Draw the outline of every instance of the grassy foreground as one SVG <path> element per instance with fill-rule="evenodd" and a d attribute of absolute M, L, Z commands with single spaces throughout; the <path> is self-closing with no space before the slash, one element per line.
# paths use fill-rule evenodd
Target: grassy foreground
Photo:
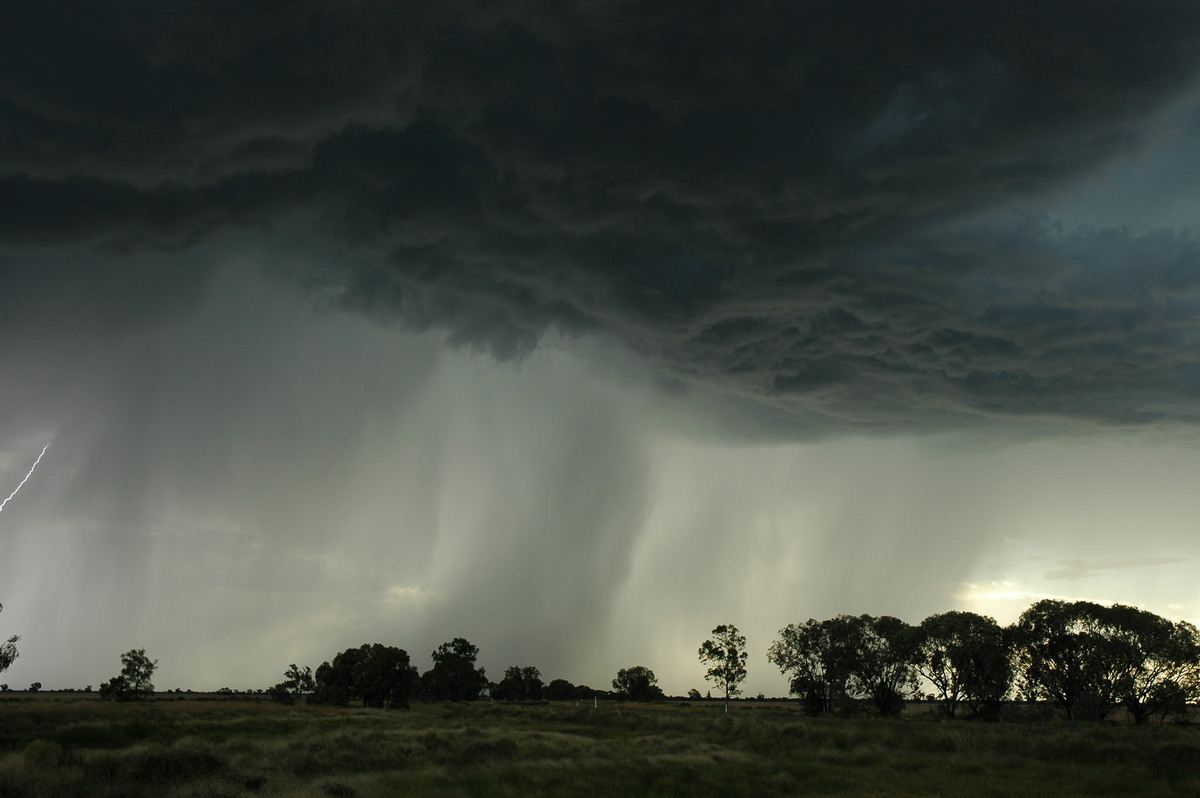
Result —
<path fill-rule="evenodd" d="M 1125 724 L 995 723 L 946 722 L 924 713 L 898 719 L 810 719 L 784 706 L 736 706 L 726 716 L 718 706 L 591 706 L 417 705 L 410 711 L 336 709 L 231 701 L 163 701 L 141 704 L 34 699 L 0 701 L 0 798 L 93 798 L 281 796 L 632 796 L 722 796 L 819 795 L 890 796 L 1072 796 L 1200 794 L 1200 726 L 1135 727 Z"/>

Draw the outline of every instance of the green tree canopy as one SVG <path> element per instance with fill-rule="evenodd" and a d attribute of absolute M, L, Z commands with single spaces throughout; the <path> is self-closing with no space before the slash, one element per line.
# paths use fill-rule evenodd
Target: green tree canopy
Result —
<path fill-rule="evenodd" d="M 1122 659 L 1123 671 L 1119 673 L 1117 697 L 1139 726 L 1151 717 L 1200 699 L 1200 633 L 1194 625 L 1186 622 L 1172 622 L 1153 613 L 1133 607 L 1117 604 L 1108 608 L 1107 614 L 1112 634 L 1121 641 L 1125 649 Z"/>
<path fill-rule="evenodd" d="M 550 681 L 545 687 L 543 691 L 543 695 L 546 700 L 553 701 L 563 701 L 572 700 L 578 697 L 576 694 L 577 687 L 567 680 L 559 678 Z"/>
<path fill-rule="evenodd" d="M 410 698 L 418 682 L 417 672 L 405 650 L 377 643 L 343 651 L 330 662 L 321 663 L 314 675 L 314 691 L 311 700 L 315 703 L 344 705 L 352 701 L 361 701 L 363 707 L 408 708 Z"/>
<path fill-rule="evenodd" d="M 540 701 L 543 697 L 543 686 L 539 670 L 535 667 L 530 666 L 524 667 L 512 666 L 507 668 L 503 679 L 491 689 L 493 699 L 505 701 Z"/>
<path fill-rule="evenodd" d="M 801 625 L 792 624 L 780 631 L 780 637 L 768 649 L 768 658 L 786 675 L 791 674 L 790 688 L 792 693 L 800 697 L 807 710 L 814 714 L 827 713 L 846 706 L 851 698 L 869 700 L 880 714 L 894 714 L 902 710 L 904 698 L 916 690 L 917 676 L 914 666 L 916 634 L 910 625 L 892 616 L 840 615 L 824 621 L 810 620 Z"/>
<path fill-rule="evenodd" d="M 315 680 L 311 668 L 307 666 L 302 668 L 293 662 L 285 672 L 285 680 L 273 686 L 269 692 L 274 701 L 288 705 L 293 704 L 302 697 L 309 695 L 315 690 Z"/>
<path fill-rule="evenodd" d="M 143 649 L 135 649 L 121 655 L 122 671 L 100 687 L 100 696 L 104 699 L 114 699 L 120 701 L 136 701 L 150 696 L 155 691 L 151 679 L 157 664 L 157 660 L 150 660 Z"/>
<path fill-rule="evenodd" d="M 919 625 L 916 663 L 917 669 L 936 689 L 948 716 L 954 717 L 960 703 L 965 703 L 972 717 L 994 716 L 1011 688 L 1013 673 L 1008 636 L 994 619 L 971 612 L 951 611 L 929 616 Z"/>
<path fill-rule="evenodd" d="M 1150 716 L 1199 697 L 1197 683 L 1200 642 L 1195 626 L 1184 622 L 1175 623 L 1147 611 L 1120 604 L 1109 606 L 1084 601 L 1068 602 L 1047 599 L 1037 602 L 1024 612 L 1014 627 L 1017 660 L 1026 696 L 1052 701 L 1068 719 L 1102 719 L 1118 706 L 1124 705 L 1138 724 L 1145 723 Z"/>
<path fill-rule="evenodd" d="M 915 629 L 906 622 L 891 616 L 872 616 L 863 614 L 847 627 L 851 639 L 846 645 L 855 649 L 857 654 L 850 662 L 850 689 L 855 697 L 868 699 L 880 715 L 897 715 L 903 708 L 905 699 L 916 692 L 919 684 L 915 663 L 918 637 Z"/>
<path fill-rule="evenodd" d="M 657 685 L 657 679 L 653 671 L 641 665 L 619 670 L 617 677 L 612 682 L 613 688 L 619 698 L 631 701 L 651 701 L 661 699 L 665 697 L 662 690 Z"/>
<path fill-rule="evenodd" d="M 705 675 L 706 680 L 712 682 L 717 689 L 723 691 L 726 700 L 741 693 L 740 684 L 746 678 L 748 655 L 746 648 L 746 638 L 740 634 L 736 626 L 723 624 L 712 629 L 712 638 L 705 641 L 700 647 L 698 653 L 701 663 L 709 665 Z"/>
<path fill-rule="evenodd" d="M 853 629 L 858 622 L 851 616 L 842 615 L 832 619 L 820 621 L 811 618 L 803 624 L 791 624 L 780 630 L 780 637 L 768 648 L 768 659 L 789 677 L 789 692 L 799 697 L 806 710 L 811 714 L 831 713 L 838 703 L 846 699 L 849 679 L 855 657 Z"/>
<path fill-rule="evenodd" d="M 479 649 L 464 638 L 455 638 L 450 642 L 441 644 L 431 655 L 434 663 L 433 668 L 422 675 L 421 680 L 424 695 L 433 700 L 470 701 L 478 699 L 488 684 L 484 669 L 474 667 Z"/>
<path fill-rule="evenodd" d="M 1057 706 L 1068 719 L 1103 719 L 1125 699 L 1134 699 L 1137 707 L 1151 696 L 1135 687 L 1135 675 L 1146 666 L 1147 657 L 1154 648 L 1155 624 L 1147 623 L 1147 618 L 1156 616 L 1119 605 L 1111 607 L 1085 601 L 1068 602 L 1046 599 L 1037 602 L 1022 614 L 1013 628 L 1017 663 L 1024 693 L 1028 698 L 1048 700 Z M 1159 625 L 1163 639 L 1170 640 L 1169 628 Z"/>

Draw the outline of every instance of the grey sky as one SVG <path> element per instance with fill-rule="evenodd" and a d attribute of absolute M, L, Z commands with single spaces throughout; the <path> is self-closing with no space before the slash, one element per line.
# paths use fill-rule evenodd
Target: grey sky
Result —
<path fill-rule="evenodd" d="M 418 659 L 454 635 L 477 643 L 492 674 L 513 663 L 602 687 L 620 666 L 647 664 L 676 692 L 700 684 L 694 650 L 717 623 L 736 623 L 751 637 L 752 690 L 784 691 L 761 654 L 783 624 L 845 611 L 920 617 L 954 607 L 1011 615 L 1040 594 L 1118 600 L 1186 618 L 1200 615 L 1186 572 L 1194 562 L 1197 387 L 1200 382 L 1200 250 L 1192 224 L 1200 172 L 1200 12 L 1191 4 L 956 4 L 495 3 L 231 5 L 14 3 L 0 37 L 0 494 L 7 495 L 49 441 L 40 469 L 0 515 L 0 634 L 22 634 L 21 657 L 3 679 L 66 686 L 101 682 L 124 649 L 144 646 L 161 661 L 161 686 L 267 686 L 293 660 L 315 665 L 347 646 L 375 640 L 405 647 Z"/>

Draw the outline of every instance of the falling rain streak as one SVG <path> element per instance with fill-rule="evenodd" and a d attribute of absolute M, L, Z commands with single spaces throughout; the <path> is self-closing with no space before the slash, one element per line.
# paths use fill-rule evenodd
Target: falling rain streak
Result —
<path fill-rule="evenodd" d="M 4 507 L 20 490 L 32 475 L 48 448 L 48 443 L 43 448 L 35 461 L 25 476 L 17 486 L 0 504 L 0 512 Z"/>

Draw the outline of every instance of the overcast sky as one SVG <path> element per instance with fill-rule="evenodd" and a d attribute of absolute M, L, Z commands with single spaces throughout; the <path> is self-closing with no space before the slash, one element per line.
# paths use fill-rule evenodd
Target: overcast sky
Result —
<path fill-rule="evenodd" d="M 159 688 L 268 687 L 292 662 L 314 665 L 364 641 L 401 646 L 423 670 L 438 643 L 466 636 L 494 679 L 510 664 L 605 688 L 620 667 L 648 665 L 671 694 L 705 686 L 695 651 L 717 623 L 736 623 L 750 640 L 749 692 L 786 693 L 764 652 L 783 625 L 843 613 L 893 614 L 914 623 L 935 612 L 970 608 L 1007 622 L 1040 596 L 1121 601 L 1175 618 L 1200 619 L 1200 490 L 1200 206 L 1200 6 L 1193 3 L 760 2 L 108 3 L 4 2 L 0 30 L 0 501 L 21 486 L 0 511 L 0 638 L 20 633 L 20 657 L 0 682 L 79 688 L 115 675 L 122 651 L 143 647 L 159 662 Z"/>

